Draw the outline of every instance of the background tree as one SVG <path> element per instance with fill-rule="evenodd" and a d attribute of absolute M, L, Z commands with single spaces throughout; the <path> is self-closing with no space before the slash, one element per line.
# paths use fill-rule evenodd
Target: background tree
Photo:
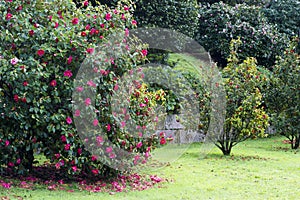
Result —
<path fill-rule="evenodd" d="M 277 58 L 276 64 L 274 67 L 273 77 L 269 85 L 266 99 L 267 105 L 269 111 L 272 115 L 272 124 L 277 132 L 282 135 L 286 136 L 291 143 L 291 148 L 295 149 L 299 148 L 300 140 L 300 75 L 300 57 L 296 50 L 297 46 L 299 42 L 299 38 L 294 38 L 287 49 L 285 51 L 283 56 Z"/>

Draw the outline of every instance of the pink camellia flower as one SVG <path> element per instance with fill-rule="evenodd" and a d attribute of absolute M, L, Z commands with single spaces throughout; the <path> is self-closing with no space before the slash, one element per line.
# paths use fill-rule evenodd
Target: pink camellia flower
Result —
<path fill-rule="evenodd" d="M 79 87 L 76 88 L 77 93 L 78 92 L 82 92 L 84 89 L 84 88 L 79 86 Z"/>
<path fill-rule="evenodd" d="M 16 164 L 20 165 L 19 164 L 21 163 L 21 159 L 19 157 L 16 162 Z"/>
<path fill-rule="evenodd" d="M 146 104 L 142 103 L 140 103 L 140 107 L 142 108 L 146 106 Z"/>
<path fill-rule="evenodd" d="M 70 144 L 66 144 L 64 148 L 66 150 L 70 150 L 70 146 L 72 146 Z"/>
<path fill-rule="evenodd" d="M 96 139 L 97 143 L 102 143 L 104 141 L 102 137 L 101 136 L 97 136 Z"/>
<path fill-rule="evenodd" d="M 66 120 L 67 124 L 71 124 L 72 122 L 72 121 L 71 117 L 67 117 Z"/>
<path fill-rule="evenodd" d="M 13 162 L 9 162 L 8 165 L 9 167 L 13 167 L 14 165 L 14 163 Z"/>
<path fill-rule="evenodd" d="M 142 146 L 142 142 L 139 142 L 136 147 L 139 148 L 143 147 Z"/>
<path fill-rule="evenodd" d="M 90 98 L 86 98 L 85 101 L 85 105 L 87 106 L 91 105 L 91 99 Z"/>
<path fill-rule="evenodd" d="M 92 54 L 94 52 L 94 48 L 89 48 L 85 51 L 87 51 L 87 53 Z"/>
<path fill-rule="evenodd" d="M 136 20 L 132 20 L 131 24 L 132 22 L 132 25 L 136 26 L 137 25 L 137 21 Z"/>
<path fill-rule="evenodd" d="M 112 160 L 113 159 L 117 156 L 113 153 L 110 153 L 109 156 Z"/>
<path fill-rule="evenodd" d="M 10 183 L 3 182 L 1 183 L 2 187 L 3 187 L 7 189 L 8 189 L 12 186 L 11 185 Z"/>
<path fill-rule="evenodd" d="M 109 124 L 107 124 L 107 131 L 109 132 L 111 129 L 111 125 Z"/>
<path fill-rule="evenodd" d="M 89 2 L 87 1 L 86 0 L 83 4 L 85 7 L 88 6 Z"/>
<path fill-rule="evenodd" d="M 72 20 L 72 24 L 75 25 L 79 23 L 79 19 L 77 18 L 73 18 Z"/>
<path fill-rule="evenodd" d="M 30 30 L 29 33 L 30 36 L 33 36 L 34 34 L 34 30 Z"/>
<path fill-rule="evenodd" d="M 54 154 L 54 155 L 56 159 L 60 158 L 61 155 L 58 153 L 56 154 Z"/>
<path fill-rule="evenodd" d="M 56 80 L 53 80 L 50 82 L 50 86 L 55 87 L 57 85 L 57 81 Z"/>
<path fill-rule="evenodd" d="M 129 36 L 129 32 L 128 28 L 125 28 L 125 36 L 128 37 Z"/>
<path fill-rule="evenodd" d="M 92 87 L 96 87 L 96 84 L 91 80 L 90 79 L 87 83 L 88 86 Z"/>
<path fill-rule="evenodd" d="M 68 141 L 67 140 L 66 136 L 64 135 L 61 136 L 61 141 L 64 142 Z"/>
<path fill-rule="evenodd" d="M 77 117 L 79 117 L 81 113 L 80 110 L 76 109 L 78 110 L 75 110 L 75 114 L 73 114 Z"/>
<path fill-rule="evenodd" d="M 97 119 L 94 119 L 93 122 L 93 126 L 98 126 L 99 122 Z"/>
<path fill-rule="evenodd" d="M 126 126 L 126 122 L 124 121 L 122 121 L 121 124 L 121 128 L 124 128 Z"/>
<path fill-rule="evenodd" d="M 142 55 L 145 56 L 147 55 L 148 51 L 145 49 L 141 51 Z"/>
<path fill-rule="evenodd" d="M 37 53 L 41 58 L 45 53 L 45 51 L 41 49 L 40 48 L 37 52 Z"/>
<path fill-rule="evenodd" d="M 117 91 L 119 87 L 118 84 L 116 84 L 113 89 L 115 90 L 113 91 Z"/>
<path fill-rule="evenodd" d="M 19 59 L 17 58 L 13 58 L 12 60 L 11 58 L 11 63 L 12 65 L 16 65 L 19 61 Z"/>
<path fill-rule="evenodd" d="M 10 143 L 9 140 L 6 140 L 5 142 L 5 146 L 9 146 Z"/>
<path fill-rule="evenodd" d="M 55 23 L 54 28 L 58 28 L 59 27 L 59 23 L 57 22 L 54 23 L 54 25 Z"/>
<path fill-rule="evenodd" d="M 73 58 L 74 57 L 70 56 L 69 57 L 67 60 L 67 64 L 71 64 Z"/>
<path fill-rule="evenodd" d="M 92 155 L 91 159 L 92 161 L 96 161 L 97 160 L 97 156 L 93 155 Z"/>
<path fill-rule="evenodd" d="M 121 18 L 122 20 L 126 20 L 126 18 L 124 14 L 122 12 Z"/>
<path fill-rule="evenodd" d="M 99 173 L 98 169 L 93 169 L 92 172 L 94 175 L 100 174 Z"/>
<path fill-rule="evenodd" d="M 6 16 L 6 20 L 10 20 L 13 16 L 11 13 L 7 13 Z"/>
<path fill-rule="evenodd" d="M 72 169 L 75 173 L 77 171 L 77 167 L 75 166 L 73 166 Z"/>
<path fill-rule="evenodd" d="M 66 70 L 64 73 L 65 78 L 66 77 L 70 77 L 69 78 L 73 75 L 71 71 L 72 70 Z"/>
<path fill-rule="evenodd" d="M 125 11 L 129 11 L 129 7 L 125 5 L 124 8 Z"/>
<path fill-rule="evenodd" d="M 106 150 L 107 153 L 111 153 L 113 149 L 111 148 L 113 147 L 107 147 Z"/>
<path fill-rule="evenodd" d="M 111 20 L 111 16 L 112 17 L 110 13 L 108 13 L 105 15 L 105 19 L 108 21 Z"/>

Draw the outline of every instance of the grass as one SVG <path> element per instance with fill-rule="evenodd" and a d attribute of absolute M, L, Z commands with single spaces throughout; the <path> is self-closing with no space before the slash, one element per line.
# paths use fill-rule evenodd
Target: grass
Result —
<path fill-rule="evenodd" d="M 300 179 L 300 152 L 293 150 L 289 150 L 290 146 L 283 143 L 284 137 L 272 137 L 270 138 L 255 140 L 249 140 L 236 146 L 233 150 L 232 156 L 224 157 L 218 149 L 213 149 L 204 159 L 200 159 L 199 151 L 201 144 L 197 143 L 190 145 L 186 152 L 178 159 L 167 166 L 157 171 L 151 173 L 167 179 L 170 181 L 158 185 L 157 187 L 143 191 L 136 191 L 112 195 L 105 193 L 91 193 L 84 191 L 74 191 L 72 194 L 64 191 L 49 191 L 43 187 L 32 190 L 13 188 L 7 190 L 0 187 L 0 196 L 8 196 L 12 199 L 19 197 L 19 199 L 43 199 L 52 200 L 62 199 L 67 200 L 84 199 L 124 199 L 128 200 L 133 199 L 171 199 L 239 199 L 300 199 L 299 183 Z"/>

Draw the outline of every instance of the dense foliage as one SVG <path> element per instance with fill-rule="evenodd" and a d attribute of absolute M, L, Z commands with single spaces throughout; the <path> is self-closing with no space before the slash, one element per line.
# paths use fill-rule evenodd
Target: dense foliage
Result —
<path fill-rule="evenodd" d="M 235 39 L 241 36 L 242 44 L 239 49 L 239 55 L 242 59 L 246 59 L 248 57 L 254 57 L 258 60 L 258 65 L 262 65 L 269 68 L 274 64 L 276 56 L 280 54 L 285 47 L 287 41 L 285 35 L 279 32 L 274 24 L 269 23 L 267 18 L 263 15 L 259 6 L 250 6 L 246 4 L 240 4 L 233 6 L 221 2 L 210 5 L 201 5 L 199 9 L 200 20 L 197 40 L 206 50 L 210 52 L 213 59 L 221 66 L 226 66 L 226 59 L 230 53 L 229 44 L 232 39 Z"/>
<path fill-rule="evenodd" d="M 114 9 L 110 9 L 103 6 L 91 7 L 86 1 L 79 10 L 73 2 L 64 0 L 50 2 L 14 0 L 15 1 L 1 1 L 0 10 L 3 14 L 0 18 L 0 40 L 1 44 L 0 51 L 0 120 L 0 171 L 8 170 L 23 173 L 31 170 L 34 158 L 33 153 L 38 150 L 54 163 L 57 169 L 66 169 L 69 174 L 85 173 L 89 174 L 100 175 L 114 171 L 100 162 L 96 155 L 92 155 L 84 146 L 83 142 L 78 136 L 72 113 L 72 101 L 73 83 L 80 66 L 86 57 L 95 53 L 97 45 L 104 43 L 109 35 L 115 33 L 122 33 L 126 36 L 128 29 L 136 27 L 136 22 L 131 15 L 129 5 L 119 5 Z M 137 46 L 134 52 L 127 52 L 119 58 L 110 58 L 104 69 L 97 71 L 101 78 L 95 82 L 89 81 L 86 86 L 98 89 L 96 105 L 102 115 L 92 121 L 93 126 L 97 127 L 107 133 L 106 137 L 114 144 L 121 148 L 142 154 L 140 161 L 144 160 L 143 153 L 147 152 L 147 158 L 151 148 L 149 143 L 144 142 L 145 138 L 133 139 L 129 133 L 123 131 L 115 120 L 109 108 L 111 94 L 117 90 L 117 81 L 126 71 L 136 67 L 145 57 L 148 51 L 142 50 L 142 46 Z M 108 155 L 107 162 L 118 158 L 112 147 L 108 146 L 104 153 Z M 90 98 L 85 98 L 86 106 L 93 106 Z M 80 116 L 80 110 L 75 110 L 75 116 Z M 129 164 L 137 160 L 127 160 Z M 97 141 L 102 144 L 100 135 Z M 80 93 L 81 88 L 75 90 Z"/>

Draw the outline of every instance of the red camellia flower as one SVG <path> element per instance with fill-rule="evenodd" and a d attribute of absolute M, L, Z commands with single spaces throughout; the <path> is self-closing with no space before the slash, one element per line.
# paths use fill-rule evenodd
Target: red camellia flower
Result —
<path fill-rule="evenodd" d="M 136 26 L 137 25 L 137 21 L 136 20 L 132 20 L 131 24 L 132 22 L 132 25 Z"/>
<path fill-rule="evenodd" d="M 10 20 L 13 16 L 11 13 L 7 13 L 6 16 L 6 20 Z"/>
<path fill-rule="evenodd" d="M 142 55 L 145 56 L 146 56 L 148 52 L 147 51 L 146 49 L 142 50 L 141 51 Z"/>
<path fill-rule="evenodd" d="M 72 70 L 66 70 L 64 73 L 65 78 L 66 77 L 70 77 L 69 78 L 73 75 L 71 71 Z"/>
<path fill-rule="evenodd" d="M 55 87 L 57 85 L 57 81 L 56 80 L 53 80 L 50 82 L 50 86 Z"/>
<path fill-rule="evenodd" d="M 81 32 L 81 36 L 85 37 L 87 35 L 86 32 L 82 31 L 84 32 Z"/>
<path fill-rule="evenodd" d="M 87 1 L 86 0 L 83 4 L 84 6 L 88 6 L 89 2 Z"/>
<path fill-rule="evenodd" d="M 97 175 L 99 173 L 98 169 L 93 169 L 92 172 L 93 174 Z"/>
<path fill-rule="evenodd" d="M 14 96 L 14 101 L 17 102 L 19 101 L 19 97 L 16 93 Z"/>
<path fill-rule="evenodd" d="M 73 18 L 72 23 L 74 25 L 78 24 L 79 23 L 79 19 L 77 18 Z"/>
<path fill-rule="evenodd" d="M 111 14 L 109 13 L 108 12 L 105 16 L 105 18 L 107 21 L 111 20 Z"/>
<path fill-rule="evenodd" d="M 70 146 L 72 146 L 70 144 L 66 144 L 64 148 L 66 150 L 70 150 Z"/>
<path fill-rule="evenodd" d="M 97 156 L 93 155 L 92 155 L 91 159 L 92 161 L 96 161 L 97 160 Z"/>
<path fill-rule="evenodd" d="M 22 97 L 24 98 L 21 98 L 21 101 L 24 103 L 28 102 L 27 101 L 26 97 Z"/>
<path fill-rule="evenodd" d="M 110 131 L 111 129 L 111 125 L 109 123 L 107 126 L 107 131 Z"/>
<path fill-rule="evenodd" d="M 94 52 L 94 48 L 89 48 L 85 51 L 87 51 L 87 53 L 92 54 Z"/>
<path fill-rule="evenodd" d="M 61 141 L 64 142 L 68 141 L 67 140 L 65 135 L 62 135 L 61 137 Z"/>
<path fill-rule="evenodd" d="M 163 145 L 167 142 L 166 141 L 164 137 L 162 137 L 160 141 L 160 144 Z"/>
<path fill-rule="evenodd" d="M 45 51 L 41 49 L 40 48 L 37 52 L 37 53 L 41 58 L 45 53 Z"/>
<path fill-rule="evenodd" d="M 34 34 L 34 30 L 30 30 L 29 33 L 30 36 L 33 36 Z"/>
<path fill-rule="evenodd" d="M 26 86 L 24 87 L 28 86 L 28 82 L 26 81 L 24 81 L 23 84 L 23 86 Z"/>

